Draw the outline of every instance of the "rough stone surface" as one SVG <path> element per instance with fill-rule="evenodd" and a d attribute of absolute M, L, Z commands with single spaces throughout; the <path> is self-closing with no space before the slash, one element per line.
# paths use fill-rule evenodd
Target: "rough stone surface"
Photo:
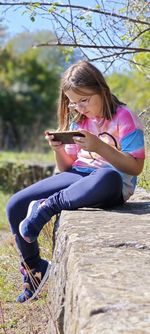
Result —
<path fill-rule="evenodd" d="M 49 285 L 49 302 L 50 318 L 47 334 L 150 334 L 150 194 L 142 189 L 137 189 L 134 195 L 122 208 L 116 208 L 112 210 L 86 209 L 86 208 L 75 211 L 63 211 L 61 215 L 59 225 L 53 257 L 53 263 L 50 276 Z"/>

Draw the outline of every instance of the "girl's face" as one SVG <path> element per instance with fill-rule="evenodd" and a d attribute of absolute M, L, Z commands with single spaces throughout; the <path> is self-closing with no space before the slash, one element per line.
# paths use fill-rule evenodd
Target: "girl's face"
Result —
<path fill-rule="evenodd" d="M 76 93 L 71 89 L 69 89 L 69 90 L 65 92 L 65 94 L 68 98 L 69 99 L 69 103 L 68 107 L 73 110 L 73 109 L 77 110 L 80 114 L 84 115 L 89 118 L 91 118 L 102 117 L 103 113 L 102 108 L 102 99 L 100 95 L 92 93 L 91 91 L 87 89 L 83 90 L 83 95 L 80 95 Z"/>

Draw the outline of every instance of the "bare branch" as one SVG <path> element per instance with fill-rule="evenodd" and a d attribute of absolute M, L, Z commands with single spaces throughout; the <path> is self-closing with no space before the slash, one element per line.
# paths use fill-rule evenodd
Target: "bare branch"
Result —
<path fill-rule="evenodd" d="M 73 17 L 71 5 L 70 0 L 67 1 L 69 1 L 70 11 L 71 23 L 73 36 L 75 43 L 77 43 L 76 36 L 74 32 L 74 26 L 73 21 L 74 23 Z"/>
<path fill-rule="evenodd" d="M 66 5 L 56 3 L 55 2 L 55 7 L 66 8 L 78 9 L 79 10 L 88 11 L 94 13 L 102 14 L 103 15 L 117 18 L 139 24 L 146 25 L 150 26 L 150 24 L 149 22 L 137 19 L 134 19 L 130 17 L 121 15 L 115 13 L 104 11 L 103 11 L 99 9 L 88 7 L 76 5 L 70 5 L 64 4 Z M 31 7 L 35 5 L 36 7 L 37 3 L 38 2 L 30 2 L 25 1 L 21 2 L 10 2 L 4 3 L 0 2 L 0 6 L 31 6 Z M 53 2 L 42 2 L 38 4 L 41 6 L 53 6 L 54 4 Z"/>
<path fill-rule="evenodd" d="M 62 45 L 60 41 L 56 42 L 58 43 L 41 43 L 35 46 L 37 47 L 41 47 L 46 46 L 46 47 L 53 46 L 57 46 L 72 47 L 76 47 L 92 49 L 106 49 L 104 50 L 111 49 L 125 50 L 130 51 L 126 53 L 129 53 L 148 52 L 150 52 L 150 49 L 145 48 L 127 47 L 119 46 L 115 45 L 109 46 L 111 45 L 88 45 L 82 44 L 76 43 L 78 44 L 72 43 L 74 44 L 68 43 L 62 43 Z"/>
<path fill-rule="evenodd" d="M 149 27 L 148 29 L 146 29 L 142 31 L 141 31 L 133 38 L 131 42 L 127 44 L 126 48 L 130 46 L 134 41 L 140 37 L 146 32 L 150 31 Z"/>
<path fill-rule="evenodd" d="M 51 47 L 53 46 L 78 48 L 84 57 L 90 59 L 93 61 L 100 61 L 109 68 L 114 62 L 122 60 L 129 61 L 129 63 L 135 63 L 132 56 L 141 53 L 146 54 L 150 53 L 150 49 L 148 45 L 148 41 L 147 37 L 150 30 L 150 23 L 148 20 L 148 9 L 147 4 L 131 2 L 128 0 L 122 1 L 112 0 L 108 1 L 100 0 L 95 0 L 93 7 L 84 6 L 80 5 L 71 5 L 72 0 L 68 0 L 66 4 L 45 1 L 41 2 L 23 1 L 5 1 L 4 3 L 0 2 L 0 6 L 7 8 L 13 7 L 16 10 L 22 6 L 26 7 L 31 17 L 35 14 L 43 17 L 48 20 L 50 20 L 53 26 L 53 30 L 56 40 L 49 40 L 44 43 L 34 45 L 34 47 Z M 143 43 L 145 37 L 146 43 Z"/>

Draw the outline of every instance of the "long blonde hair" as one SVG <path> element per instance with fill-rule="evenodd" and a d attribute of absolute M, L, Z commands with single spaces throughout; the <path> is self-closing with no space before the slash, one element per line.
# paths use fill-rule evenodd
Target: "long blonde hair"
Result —
<path fill-rule="evenodd" d="M 102 74 L 99 69 L 98 69 L 88 61 L 80 61 L 68 68 L 65 72 L 61 81 L 59 98 L 58 105 L 58 112 L 59 130 L 68 130 L 70 121 L 79 121 L 86 117 L 82 115 L 78 112 L 72 113 L 68 107 L 69 103 L 69 99 L 64 93 L 70 89 L 71 89 L 76 93 L 83 96 L 84 94 L 84 89 L 88 89 L 91 90 L 91 95 L 95 94 L 99 94 L 102 98 L 103 118 L 110 120 L 115 113 L 118 106 L 124 104 L 117 99 L 117 97 L 112 94 Z"/>

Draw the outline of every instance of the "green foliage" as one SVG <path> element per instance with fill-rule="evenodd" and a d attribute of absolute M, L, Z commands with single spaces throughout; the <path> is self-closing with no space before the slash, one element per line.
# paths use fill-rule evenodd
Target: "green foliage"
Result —
<path fill-rule="evenodd" d="M 126 21 L 126 31 L 125 35 L 122 35 L 121 40 L 126 42 L 129 43 L 129 46 L 140 48 L 149 49 L 150 41 L 150 30 L 148 26 L 141 23 L 135 24 L 136 23 Z M 144 51 L 140 52 L 137 52 L 132 55 L 130 64 L 132 69 L 135 71 L 136 70 L 140 71 L 144 76 L 150 78 L 150 55 L 149 51 Z M 134 1 L 130 1 L 128 5 L 128 15 L 129 17 L 133 17 L 135 16 L 137 20 L 141 20 L 147 22 L 148 24 L 149 16 L 149 7 L 145 0 L 138 0 Z M 127 10 L 127 7 L 124 7 L 124 11 L 126 14 Z M 136 12 L 136 17 L 135 15 Z"/>
<path fill-rule="evenodd" d="M 33 8 L 36 8 L 40 6 L 40 3 L 36 2 L 38 3 L 34 3 L 33 6 Z"/>
<path fill-rule="evenodd" d="M 20 162 L 2 161 L 4 162 L 0 162 L 0 184 L 2 189 L 8 192 L 15 192 L 32 184 L 51 175 L 52 175 L 54 168 L 54 164 L 52 165 L 47 165 L 39 163 L 34 164 L 30 162 Z"/>
<path fill-rule="evenodd" d="M 45 177 L 50 176 L 54 168 L 54 157 L 52 151 L 47 154 L 36 153 L 32 152 L 19 152 L 21 153 L 13 152 L 0 152 L 0 189 L 6 192 L 14 192 L 23 188 Z"/>
<path fill-rule="evenodd" d="M 85 22 L 85 26 L 89 28 L 92 27 L 92 15 L 87 12 L 88 13 L 84 12 L 84 15 L 79 15 L 78 19 Z"/>
<path fill-rule="evenodd" d="M 55 37 L 47 31 L 32 34 L 22 33 L 7 43 L 6 47 L 0 52 L 0 148 L 7 147 L 9 148 L 16 147 L 20 149 L 28 147 L 39 147 L 39 138 L 43 133 L 47 127 L 56 128 L 56 103 L 58 95 L 60 78 L 65 65 L 65 59 L 64 50 L 53 47 L 49 48 L 32 48 L 36 41 L 37 44 Z M 71 48 L 69 51 L 68 61 L 70 62 L 73 55 L 73 51 Z"/>
<path fill-rule="evenodd" d="M 53 164 L 54 162 L 54 155 L 52 150 L 51 150 L 47 153 L 34 152 L 28 151 L 29 152 L 23 151 L 19 152 L 7 151 L 1 151 L 0 154 L 0 162 L 2 162 L 6 161 L 22 163 L 24 161 L 30 161 L 31 163 L 40 162 L 38 163 Z"/>
<path fill-rule="evenodd" d="M 58 77 L 56 73 L 52 70 L 47 71 L 43 64 L 38 63 L 35 57 L 34 50 L 32 53 L 23 55 L 21 59 L 13 58 L 12 61 L 9 59 L 5 67 L 6 70 L 5 75 L 5 81 L 1 81 L 2 89 L 2 96 L 6 94 L 10 101 L 5 101 L 2 99 L 3 104 L 1 110 L 1 117 L 8 122 L 11 118 L 12 108 L 13 107 L 12 103 L 15 104 L 13 111 L 13 117 L 18 123 L 22 123 L 22 117 L 24 110 L 24 120 L 25 124 L 29 124 L 29 123 L 34 121 L 37 116 L 42 113 L 42 110 L 46 110 L 47 112 L 45 116 L 49 116 L 49 107 L 54 108 L 55 104 L 56 94 L 56 90 L 58 86 Z M 4 109 L 6 103 L 8 103 L 9 108 Z M 6 91 L 7 85 L 9 85 L 10 91 Z M 34 105 L 36 113 L 32 110 Z M 9 56 L 5 51 L 5 57 Z M 2 61 L 0 66 L 2 71 Z M 22 112 L 19 110 L 22 109 Z"/>
<path fill-rule="evenodd" d="M 126 103 L 130 109 L 131 109 L 135 112 L 140 115 L 141 113 L 141 117 L 140 117 L 144 127 L 146 147 L 146 156 L 150 151 L 150 145 L 149 147 L 150 139 L 150 117 L 149 110 L 150 98 L 149 81 L 142 72 L 138 72 L 134 71 L 135 72 L 130 72 L 126 74 L 113 73 L 113 74 L 107 77 L 107 81 L 110 87 L 112 92 L 122 101 Z M 143 173 L 139 177 L 139 185 L 144 188 L 150 189 L 150 160 L 146 159 L 145 165 Z"/>
<path fill-rule="evenodd" d="M 48 287 L 47 283 L 42 290 L 42 299 L 39 294 L 39 299 L 32 303 L 25 303 L 24 305 L 16 303 L 15 299 L 18 294 L 22 289 L 22 282 L 21 275 L 19 271 L 20 263 L 20 257 L 14 241 L 14 237 L 10 235 L 10 230 L 8 222 L 5 216 L 2 215 L 3 225 L 0 226 L 0 296 L 0 312 L 1 316 L 0 327 L 0 332 L 5 333 L 12 333 L 19 334 L 23 332 L 26 333 L 44 333 L 46 330 L 46 322 L 49 316 L 46 299 Z M 50 260 L 52 256 L 52 242 L 53 226 L 53 222 L 47 223 L 47 231 L 43 230 L 39 238 L 39 243 L 41 252 L 41 256 Z M 0 191 L 0 207 L 2 214 L 5 209 L 6 203 L 11 194 L 7 195 L 7 201 L 6 198 L 6 194 Z M 33 321 L 33 315 L 34 317 L 34 324 Z"/>
<path fill-rule="evenodd" d="M 73 56 L 74 52 L 74 48 L 72 47 L 66 47 L 68 48 L 64 47 L 62 48 L 62 52 L 65 57 L 66 64 L 67 63 L 69 63 Z"/>
<path fill-rule="evenodd" d="M 6 36 L 6 31 L 7 31 L 6 27 L 2 24 L 3 22 L 3 21 L 0 17 L 0 46 L 3 44 Z"/>
<path fill-rule="evenodd" d="M 32 16 L 30 18 L 33 23 L 35 20 L 35 15 L 34 17 L 32 13 Z"/>
<path fill-rule="evenodd" d="M 143 52 L 145 53 L 140 53 L 135 55 L 133 58 L 134 62 L 137 64 L 136 66 L 139 71 L 149 79 L 150 79 L 150 56 L 149 52 Z M 150 30 L 148 31 L 146 31 L 139 39 L 139 46 L 142 48 L 147 48 L 148 50 L 150 43 Z"/>
<path fill-rule="evenodd" d="M 143 188 L 150 191 L 150 159 L 146 158 L 146 159 L 143 172 L 141 174 L 138 178 L 138 185 Z"/>
<path fill-rule="evenodd" d="M 130 108 L 134 111 L 139 113 L 145 109 L 149 106 L 150 97 L 149 82 L 147 78 L 140 72 L 133 71 L 135 72 L 128 72 L 127 74 L 123 73 L 114 73 L 109 76 L 106 78 L 112 92 L 120 98 L 123 102 L 127 103 Z"/>
<path fill-rule="evenodd" d="M 8 193 L 4 192 L 4 190 L 0 188 L 0 213 L 1 211 L 0 220 L 0 231 L 1 229 L 6 230 L 8 230 L 7 221 L 5 210 L 6 204 L 7 203 L 11 193 Z"/>

